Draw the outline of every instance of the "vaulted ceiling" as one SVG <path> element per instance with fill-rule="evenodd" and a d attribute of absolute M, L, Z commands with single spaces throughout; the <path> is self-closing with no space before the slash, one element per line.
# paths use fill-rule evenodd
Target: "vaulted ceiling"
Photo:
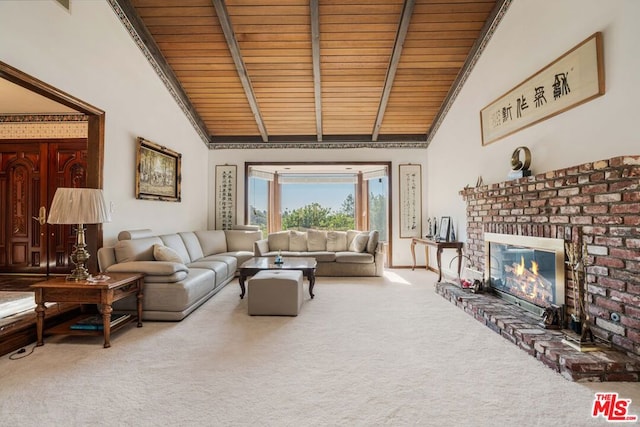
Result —
<path fill-rule="evenodd" d="M 204 141 L 212 148 L 281 146 L 290 144 L 327 147 L 376 146 L 426 146 L 508 5 L 508 0 L 111 0 L 111 5 L 181 106 Z"/>

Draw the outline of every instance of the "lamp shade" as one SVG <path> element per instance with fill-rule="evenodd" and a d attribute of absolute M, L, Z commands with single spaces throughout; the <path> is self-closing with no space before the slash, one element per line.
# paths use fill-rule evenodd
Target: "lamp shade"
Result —
<path fill-rule="evenodd" d="M 111 222 L 110 214 L 105 203 L 102 190 L 90 188 L 65 188 L 61 187 L 57 189 L 52 202 L 48 219 L 48 224 L 93 224 Z"/>

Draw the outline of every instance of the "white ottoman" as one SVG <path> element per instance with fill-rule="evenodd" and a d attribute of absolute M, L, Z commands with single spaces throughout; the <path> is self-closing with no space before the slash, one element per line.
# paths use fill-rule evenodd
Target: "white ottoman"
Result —
<path fill-rule="evenodd" d="M 298 316 L 303 300 L 303 275 L 301 271 L 297 270 L 262 270 L 248 280 L 248 315 L 273 315 Z"/>

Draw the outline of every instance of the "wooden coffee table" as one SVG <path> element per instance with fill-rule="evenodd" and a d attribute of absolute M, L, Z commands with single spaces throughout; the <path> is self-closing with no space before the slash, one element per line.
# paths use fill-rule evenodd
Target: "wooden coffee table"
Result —
<path fill-rule="evenodd" d="M 313 289 L 315 282 L 315 274 L 317 263 L 316 259 L 312 257 L 285 257 L 283 264 L 274 264 L 275 257 L 254 257 L 243 263 L 239 268 L 239 282 L 241 290 L 240 298 L 242 299 L 245 294 L 245 278 L 252 276 L 263 270 L 298 270 L 302 271 L 304 277 L 307 277 L 309 281 L 309 292 L 312 299 L 314 298 Z"/>
<path fill-rule="evenodd" d="M 91 335 L 104 335 L 104 348 L 110 347 L 110 333 L 120 328 L 131 321 L 137 321 L 137 326 L 142 327 L 143 279 L 145 275 L 136 273 L 108 273 L 109 279 L 100 282 L 82 281 L 67 281 L 63 276 L 31 285 L 35 292 L 36 312 L 37 346 L 42 346 L 44 334 Z M 88 317 L 86 313 L 54 327 L 44 330 L 45 302 L 61 302 L 83 304 L 100 304 L 102 308 L 103 325 L 102 330 L 77 330 L 69 328 L 80 319 Z M 137 298 L 137 316 L 133 316 L 126 322 L 121 323 L 117 326 L 111 327 L 112 302 L 135 294 Z"/>

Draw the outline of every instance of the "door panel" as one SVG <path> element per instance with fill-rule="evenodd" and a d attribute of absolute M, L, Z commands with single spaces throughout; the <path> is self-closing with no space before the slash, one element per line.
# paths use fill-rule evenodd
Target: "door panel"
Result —
<path fill-rule="evenodd" d="M 40 225 L 34 222 L 31 218 L 38 208 L 33 208 L 42 201 L 41 181 L 43 160 L 40 144 L 26 143 L 27 144 L 0 144 L 0 192 L 2 208 L 2 227 L 0 241 L 0 267 L 2 272 L 37 274 L 46 274 L 46 247 L 42 241 L 42 230 Z"/>
<path fill-rule="evenodd" d="M 49 143 L 48 197 L 47 206 L 51 205 L 55 191 L 59 187 L 85 188 L 86 184 L 87 152 L 85 143 L 71 142 Z M 67 274 L 73 266 L 68 262 L 75 243 L 75 226 L 67 225 L 48 225 L 49 234 L 48 245 L 48 265 L 50 274 Z"/>
<path fill-rule="evenodd" d="M 69 271 L 68 259 L 74 242 L 72 226 L 51 225 L 43 223 L 57 186 L 85 187 L 87 158 L 86 153 L 87 142 L 84 138 L 72 140 L 33 140 L 0 142 L 0 244 L 0 273 L 41 274 L 63 274 Z"/>

